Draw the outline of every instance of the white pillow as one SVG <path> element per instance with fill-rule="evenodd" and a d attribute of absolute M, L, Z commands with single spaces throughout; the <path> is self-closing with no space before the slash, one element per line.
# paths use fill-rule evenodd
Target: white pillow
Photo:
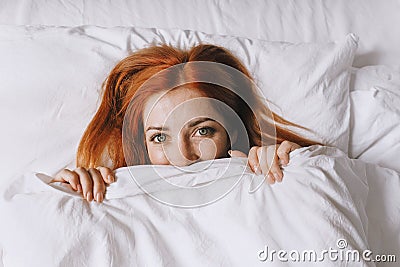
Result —
<path fill-rule="evenodd" d="M 354 76 L 354 88 L 350 95 L 351 103 L 351 132 L 349 146 L 349 155 L 354 158 L 358 158 L 368 162 L 375 163 L 385 167 L 392 168 L 400 173 L 400 72 L 400 68 L 395 66 L 367 66 L 355 71 Z"/>
<path fill-rule="evenodd" d="M 294 44 L 212 35 L 192 31 L 151 29 L 128 27 L 104 28 L 92 26 L 73 27 L 22 27 L 2 25 L 0 29 L 0 96 L 3 102 L 0 107 L 3 130 L 0 137 L 2 150 L 2 164 L 7 167 L 4 178 L 28 171 L 39 171 L 54 173 L 74 160 L 77 145 L 86 126 L 97 108 L 102 83 L 113 66 L 130 52 L 153 43 L 163 42 L 181 47 L 188 47 L 200 42 L 221 45 L 233 51 L 253 73 L 260 87 L 269 100 L 276 105 L 275 110 L 285 118 L 315 131 L 315 135 L 300 131 L 306 136 L 339 148 L 347 152 L 349 135 L 348 70 L 352 63 L 358 40 L 356 36 L 350 33 L 343 41 L 320 44 L 314 43 L 304 43 Z"/>

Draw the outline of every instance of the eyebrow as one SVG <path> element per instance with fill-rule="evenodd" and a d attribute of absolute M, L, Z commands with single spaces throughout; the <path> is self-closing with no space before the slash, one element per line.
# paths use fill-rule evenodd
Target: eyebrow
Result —
<path fill-rule="evenodd" d="M 203 117 L 189 123 L 188 126 L 189 127 L 193 127 L 197 125 L 206 121 L 211 121 L 215 122 L 215 120 L 207 117 Z M 155 126 L 149 126 L 148 128 L 147 126 L 146 132 L 150 130 L 168 131 L 169 131 L 169 128 L 165 127 Z"/>
<path fill-rule="evenodd" d="M 146 132 L 150 130 L 155 130 L 164 131 L 168 131 L 169 129 L 165 127 L 159 127 L 153 126 L 149 126 L 146 130 Z"/>
<path fill-rule="evenodd" d="M 203 117 L 201 118 L 200 118 L 189 123 L 188 127 L 193 127 L 203 122 L 207 121 L 211 121 L 215 122 L 215 120 L 207 117 Z"/>

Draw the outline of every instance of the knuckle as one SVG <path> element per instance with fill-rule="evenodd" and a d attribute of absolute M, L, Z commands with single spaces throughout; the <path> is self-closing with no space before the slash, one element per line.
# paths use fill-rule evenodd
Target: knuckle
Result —
<path fill-rule="evenodd" d="M 97 169 L 97 170 L 101 172 L 105 171 L 104 172 L 110 171 L 111 170 L 107 167 L 101 166 L 99 166 L 95 168 Z"/>
<path fill-rule="evenodd" d="M 249 156 L 250 154 L 255 155 L 256 154 L 259 147 L 255 146 L 253 146 L 249 151 Z"/>
<path fill-rule="evenodd" d="M 109 174 L 110 173 L 110 169 L 106 167 L 101 166 L 97 166 L 99 167 L 96 167 L 97 172 L 101 174 L 103 176 L 105 176 Z"/>
<path fill-rule="evenodd" d="M 282 143 L 281 141 L 281 145 L 286 146 L 291 144 L 291 142 L 286 140 L 285 139 Z"/>
<path fill-rule="evenodd" d="M 62 170 L 58 173 L 65 174 L 63 173 L 68 173 L 71 171 L 68 169 L 64 169 Z"/>
<path fill-rule="evenodd" d="M 56 174 L 56 176 L 61 177 L 67 176 L 71 171 L 67 169 L 64 169 L 62 170 Z"/>
<path fill-rule="evenodd" d="M 280 157 L 283 157 L 287 155 L 289 153 L 287 151 L 279 150 L 275 153 Z"/>
<path fill-rule="evenodd" d="M 280 144 L 282 145 L 277 145 L 277 147 L 276 151 L 281 152 L 282 151 L 286 151 L 287 150 L 287 146 Z"/>
<path fill-rule="evenodd" d="M 75 171 L 80 172 L 86 172 L 86 169 L 83 167 L 79 167 L 75 169 Z"/>

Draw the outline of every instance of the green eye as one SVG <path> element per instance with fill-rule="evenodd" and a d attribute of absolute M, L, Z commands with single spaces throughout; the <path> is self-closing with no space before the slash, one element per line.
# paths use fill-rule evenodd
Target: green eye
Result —
<path fill-rule="evenodd" d="M 198 130 L 199 134 L 202 135 L 206 135 L 208 133 L 208 129 L 204 128 L 202 128 Z"/>
<path fill-rule="evenodd" d="M 216 131 L 213 128 L 209 127 L 204 127 L 197 130 L 198 135 L 203 136 L 210 135 L 214 133 Z"/>
<path fill-rule="evenodd" d="M 156 141 L 154 142 L 159 143 L 165 142 L 166 138 L 167 137 L 163 134 L 159 134 L 155 135 L 152 139 L 152 141 Z"/>

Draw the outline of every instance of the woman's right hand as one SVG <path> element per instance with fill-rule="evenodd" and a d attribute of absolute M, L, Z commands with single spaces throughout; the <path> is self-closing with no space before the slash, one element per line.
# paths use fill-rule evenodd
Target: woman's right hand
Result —
<path fill-rule="evenodd" d="M 83 197 L 88 201 L 94 200 L 98 202 L 103 202 L 106 186 L 114 182 L 115 178 L 114 174 L 111 169 L 105 167 L 89 168 L 87 171 L 84 167 L 80 167 L 72 171 L 68 169 L 64 169 L 55 175 L 54 179 L 50 182 L 61 182 L 70 184 L 74 191 L 81 192 Z"/>
<path fill-rule="evenodd" d="M 231 157 L 248 157 L 248 161 L 251 169 L 254 173 L 258 174 L 262 174 L 266 177 L 266 181 L 270 184 L 274 184 L 276 182 L 281 182 L 283 178 L 283 173 L 280 166 L 286 166 L 289 162 L 289 153 L 297 149 L 302 147 L 297 144 L 289 141 L 283 141 L 282 143 L 275 145 L 265 146 L 259 147 L 254 145 L 250 150 L 248 156 L 244 153 L 240 151 L 236 150 L 230 152 Z"/>

